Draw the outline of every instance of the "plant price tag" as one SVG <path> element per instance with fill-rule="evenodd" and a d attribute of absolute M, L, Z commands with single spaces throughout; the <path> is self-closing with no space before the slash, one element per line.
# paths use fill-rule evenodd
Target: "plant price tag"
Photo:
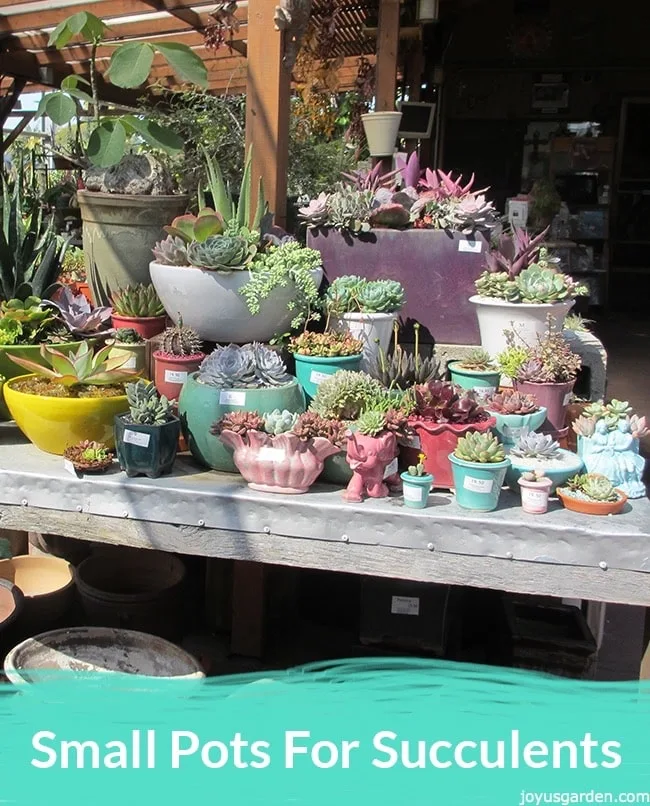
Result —
<path fill-rule="evenodd" d="M 524 427 L 513 427 L 505 425 L 503 428 L 503 435 L 513 440 L 518 440 L 521 436 L 524 430 Z"/>
<path fill-rule="evenodd" d="M 463 482 L 463 488 L 473 492 L 485 494 L 491 493 L 493 488 L 494 483 L 492 479 L 481 479 L 469 476 L 466 476 Z"/>
<path fill-rule="evenodd" d="M 224 389 L 220 391 L 219 402 L 221 405 L 246 406 L 246 392 Z"/>
<path fill-rule="evenodd" d="M 522 496 L 530 505 L 544 505 L 548 497 L 548 493 L 528 488 L 522 488 Z"/>
<path fill-rule="evenodd" d="M 181 371 L 165 370 L 165 382 L 176 384 L 183 384 L 186 382 L 188 374 L 189 373 Z"/>
<path fill-rule="evenodd" d="M 385 479 L 397 473 L 398 469 L 398 462 L 397 457 L 391 461 L 391 463 L 385 467 L 383 478 Z"/>
<path fill-rule="evenodd" d="M 133 431 L 125 429 L 123 436 L 123 442 L 146 448 L 149 447 L 150 439 L 150 434 Z"/>
<path fill-rule="evenodd" d="M 327 373 L 322 372 L 313 370 L 310 375 L 310 382 L 316 385 L 318 385 L 331 376 Z"/>
<path fill-rule="evenodd" d="M 571 402 L 573 396 L 573 392 L 569 392 L 564 396 L 563 405 L 566 406 Z"/>
<path fill-rule="evenodd" d="M 137 357 L 135 354 L 131 354 L 127 361 L 119 369 L 135 369 L 137 365 Z"/>
<path fill-rule="evenodd" d="M 79 474 L 76 469 L 73 463 L 69 459 L 64 459 L 63 465 L 65 470 L 76 478 L 79 478 Z"/>
<path fill-rule="evenodd" d="M 279 462 L 283 461 L 287 455 L 283 449 L 269 446 L 264 446 L 259 449 L 258 457 L 260 461 Z"/>
<path fill-rule="evenodd" d="M 391 614 L 415 616 L 419 616 L 420 608 L 420 599 L 417 597 L 392 596 L 391 607 Z"/>
<path fill-rule="evenodd" d="M 464 239 L 459 241 L 458 248 L 459 252 L 471 253 L 475 253 L 477 254 L 482 252 L 482 242 L 477 240 L 478 241 L 472 241 Z"/>
<path fill-rule="evenodd" d="M 405 500 L 418 503 L 422 501 L 423 498 L 424 488 L 409 486 L 411 485 L 404 484 L 403 491 L 403 496 Z"/>
<path fill-rule="evenodd" d="M 496 387 L 490 386 L 478 386 L 473 388 L 473 390 L 476 395 L 481 398 L 486 398 L 492 395 L 496 392 Z"/>

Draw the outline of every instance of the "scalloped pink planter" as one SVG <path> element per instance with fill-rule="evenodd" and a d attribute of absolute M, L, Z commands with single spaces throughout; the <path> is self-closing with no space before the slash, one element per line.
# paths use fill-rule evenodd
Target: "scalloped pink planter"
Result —
<path fill-rule="evenodd" d="M 299 439 L 295 434 L 289 433 L 273 436 L 257 431 L 250 432 L 244 437 L 234 432 L 226 430 L 220 435 L 221 441 L 233 449 L 233 460 L 239 471 L 252 489 L 270 493 L 301 494 L 307 492 L 322 472 L 324 459 L 339 452 L 338 448 L 324 438 L 318 437 L 305 441 Z"/>

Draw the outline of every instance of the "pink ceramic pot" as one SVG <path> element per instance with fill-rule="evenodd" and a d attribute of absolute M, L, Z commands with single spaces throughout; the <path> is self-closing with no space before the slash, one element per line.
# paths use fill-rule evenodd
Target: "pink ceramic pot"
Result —
<path fill-rule="evenodd" d="M 522 509 L 529 514 L 543 514 L 547 512 L 549 495 L 553 483 L 550 478 L 545 478 L 534 481 L 527 480 L 520 477 L 518 481 L 521 491 Z"/>
<path fill-rule="evenodd" d="M 566 426 L 567 409 L 572 397 L 575 380 L 564 383 L 537 383 L 517 381 L 513 384 L 516 390 L 523 394 L 529 394 L 535 396 L 540 406 L 544 406 L 547 410 L 546 420 L 540 430 L 544 433 L 552 433 L 557 438 Z"/>
<path fill-rule="evenodd" d="M 348 432 L 348 438 L 346 458 L 353 472 L 353 476 L 344 492 L 343 498 L 350 502 L 361 502 L 365 496 L 373 498 L 383 498 L 388 496 L 390 488 L 399 488 L 401 484 L 398 473 L 397 463 L 398 447 L 395 435 L 391 432 L 385 432 L 377 436 L 364 435 L 357 432 Z"/>
<path fill-rule="evenodd" d="M 234 449 L 233 460 L 239 471 L 252 489 L 268 492 L 290 494 L 304 494 L 316 480 L 322 471 L 324 459 L 336 453 L 340 450 L 326 439 L 318 437 L 306 441 L 300 440 L 293 432 L 272 436 L 260 431 L 250 431 L 243 437 L 235 432 L 224 430 L 220 436 L 223 443 Z"/>

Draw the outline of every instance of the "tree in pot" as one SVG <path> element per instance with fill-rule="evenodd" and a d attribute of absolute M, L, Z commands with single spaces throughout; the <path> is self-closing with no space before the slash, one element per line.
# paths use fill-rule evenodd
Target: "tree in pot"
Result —
<path fill-rule="evenodd" d="M 510 462 L 496 436 L 490 433 L 471 432 L 459 438 L 456 448 L 449 456 L 452 467 L 455 493 L 457 502 L 462 508 L 481 512 L 492 511 L 497 508 L 506 472 Z"/>
<path fill-rule="evenodd" d="M 610 515 L 620 513 L 624 508 L 628 499 L 624 492 L 614 487 L 606 476 L 596 473 L 586 473 L 588 474 L 577 475 L 570 479 L 565 486 L 558 488 L 557 493 L 565 508 L 582 514 L 599 515 Z"/>
<path fill-rule="evenodd" d="M 141 380 L 127 385 L 126 389 L 130 413 L 116 416 L 114 421 L 117 456 L 121 468 L 130 477 L 141 475 L 154 478 L 170 473 L 176 456 L 180 430 L 180 420 L 172 413 L 172 402 L 163 396 L 159 396 L 155 387 L 151 382 Z"/>
<path fill-rule="evenodd" d="M 153 353 L 155 384 L 159 393 L 174 401 L 178 399 L 181 390 L 189 374 L 196 372 L 205 358 L 202 341 L 194 330 L 184 326 L 180 318 L 179 323 L 165 330 L 163 334 L 160 349 Z"/>
<path fill-rule="evenodd" d="M 86 266 L 94 299 L 105 304 L 116 287 L 147 280 L 149 255 L 165 223 L 185 209 L 187 198 L 173 195 L 173 184 L 168 173 L 159 161 L 146 154 L 127 154 L 130 141 L 137 139 L 162 152 L 172 154 L 183 150 L 183 141 L 175 132 L 140 114 L 104 112 L 100 97 L 101 81 L 108 78 L 111 84 L 126 89 L 140 87 L 148 80 L 155 56 L 165 59 L 174 73 L 184 82 L 207 87 L 207 69 L 200 57 L 186 44 L 168 41 L 129 41 L 115 47 L 105 74 L 101 78 L 98 68 L 98 49 L 108 37 L 108 28 L 100 19 L 86 11 L 80 11 L 60 23 L 50 34 L 49 46 L 63 49 L 78 35 L 90 43 L 87 78 L 77 73 L 66 77 L 58 90 L 43 95 L 36 114 L 48 117 L 58 126 L 64 126 L 76 119 L 74 154 L 69 155 L 76 164 L 87 170 L 85 178 L 86 189 L 77 193 L 84 223 L 83 231 Z M 89 119 L 87 146 L 81 135 L 81 119 Z"/>
<path fill-rule="evenodd" d="M 150 339 L 164 331 L 167 320 L 165 310 L 152 285 L 139 284 L 135 286 L 131 286 L 115 291 L 112 296 L 112 318 L 113 326 L 117 328 L 129 328 L 135 330 L 144 339 Z"/>
<path fill-rule="evenodd" d="M 288 349 L 294 356 L 297 377 L 309 399 L 313 399 L 317 393 L 320 383 L 341 369 L 355 371 L 359 369 L 362 356 L 363 343 L 346 332 L 330 332 L 320 333 L 306 330 L 290 340 Z"/>

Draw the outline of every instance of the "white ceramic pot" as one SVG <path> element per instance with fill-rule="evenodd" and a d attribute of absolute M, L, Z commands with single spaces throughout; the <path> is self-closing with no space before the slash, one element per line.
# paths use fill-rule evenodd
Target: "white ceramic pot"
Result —
<path fill-rule="evenodd" d="M 386 353 L 389 346 L 393 331 L 393 324 L 396 318 L 396 313 L 347 313 L 330 317 L 330 326 L 332 330 L 339 332 L 348 332 L 363 343 L 363 353 L 360 366 L 361 370 L 366 371 L 376 362 L 379 356 L 379 349 Z"/>
<path fill-rule="evenodd" d="M 236 271 L 223 273 L 192 267 L 169 266 L 154 261 L 150 265 L 151 280 L 159 297 L 169 316 L 176 324 L 181 317 L 184 325 L 194 329 L 203 340 L 210 342 L 222 342 L 242 344 L 254 341 L 268 342 L 275 334 L 285 332 L 295 314 L 286 308 L 296 292 L 292 284 L 278 288 L 262 303 L 260 312 L 256 316 L 250 313 L 240 290 L 250 279 L 249 271 Z M 322 268 L 311 272 L 314 280 L 319 288 L 323 277 Z"/>
<path fill-rule="evenodd" d="M 524 342 L 530 346 L 534 345 L 538 335 L 542 336 L 546 330 L 548 313 L 554 318 L 553 329 L 557 331 L 562 330 L 565 317 L 574 304 L 574 299 L 550 304 L 516 303 L 475 295 L 469 298 L 476 307 L 482 346 L 493 358 L 508 347 L 503 331 L 509 329 L 514 330 Z"/>
<path fill-rule="evenodd" d="M 366 113 L 361 116 L 370 155 L 374 157 L 381 157 L 390 156 L 394 154 L 397 135 L 402 116 L 402 112 L 392 111 Z"/>

